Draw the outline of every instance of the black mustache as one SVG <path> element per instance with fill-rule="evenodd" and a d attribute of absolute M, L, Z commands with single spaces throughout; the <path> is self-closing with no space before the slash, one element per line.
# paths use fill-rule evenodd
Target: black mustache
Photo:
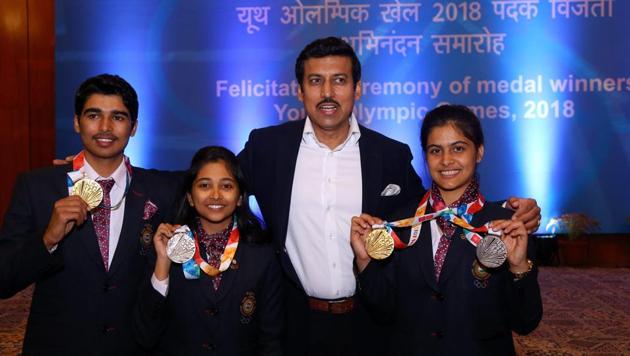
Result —
<path fill-rule="evenodd" d="M 341 106 L 338 102 L 331 98 L 327 97 L 319 103 L 318 102 L 317 106 L 328 103 L 332 103 L 338 106 Z"/>

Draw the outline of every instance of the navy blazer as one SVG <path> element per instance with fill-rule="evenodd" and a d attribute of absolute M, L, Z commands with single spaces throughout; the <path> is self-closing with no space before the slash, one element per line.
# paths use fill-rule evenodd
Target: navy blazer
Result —
<path fill-rule="evenodd" d="M 270 245 L 249 243 L 240 240 L 232 266 L 223 272 L 218 291 L 214 290 L 211 278 L 201 271 L 199 279 L 185 279 L 181 264 L 172 264 L 169 276 L 168 296 L 164 297 L 152 287 L 148 277 L 142 289 L 142 295 L 134 315 L 135 329 L 139 340 L 146 348 L 154 348 L 152 354 L 167 355 L 188 355 L 207 354 L 230 355 L 277 355 L 282 353 L 281 335 L 283 330 L 282 285 L 281 270 Z"/>
<path fill-rule="evenodd" d="M 296 163 L 305 123 L 303 119 L 274 126 L 254 130 L 250 133 L 248 141 L 238 157 L 247 180 L 250 191 L 256 198 L 284 270 L 296 286 L 302 288 L 286 251 L 285 246 L 292 189 Z M 381 216 L 393 210 L 412 197 L 425 193 L 420 179 L 411 164 L 412 155 L 408 146 L 360 125 L 361 136 L 359 142 L 362 176 L 362 212 Z M 397 184 L 402 191 L 396 196 L 381 196 L 382 191 L 390 184 Z"/>
<path fill-rule="evenodd" d="M 154 230 L 169 212 L 173 202 L 172 183 L 150 171 L 134 167 L 130 188 L 126 197 L 123 225 L 118 244 L 109 270 L 105 271 L 91 218 L 87 219 L 83 225 L 74 228 L 59 244 L 53 254 L 47 251 L 42 239 L 56 201 L 68 196 L 66 173 L 71 169 L 70 165 L 33 170 L 18 177 L 0 235 L 0 297 L 7 298 L 35 282 L 35 287 L 23 347 L 23 354 L 58 354 L 62 355 L 77 354 L 137 354 L 143 351 L 135 341 L 131 328 L 131 317 L 139 286 L 148 268 L 148 259 L 152 246 L 142 242 L 141 235 L 147 224 Z M 159 209 L 148 221 L 143 220 L 144 205 L 150 199 Z"/>
<path fill-rule="evenodd" d="M 512 331 L 525 335 L 535 329 L 542 317 L 542 305 L 536 267 L 520 281 L 514 281 L 506 263 L 493 271 L 486 287 L 476 282 L 470 270 L 476 255 L 474 246 L 465 239 L 461 228 L 457 229 L 448 250 L 439 281 L 435 281 L 430 223 L 424 222 L 418 241 L 412 247 L 394 252 L 393 256 L 383 261 L 372 261 L 359 276 L 360 294 L 378 314 L 379 318 L 394 321 L 393 340 L 390 355 L 507 355 L 514 354 Z M 479 226 L 494 219 L 509 219 L 513 213 L 495 203 L 486 202 L 483 209 L 474 215 L 472 226 Z M 389 221 L 413 216 L 420 200 L 415 198 L 390 217 Z M 402 240 L 407 241 L 411 228 L 397 230 Z M 429 205 L 427 212 L 432 212 Z"/>

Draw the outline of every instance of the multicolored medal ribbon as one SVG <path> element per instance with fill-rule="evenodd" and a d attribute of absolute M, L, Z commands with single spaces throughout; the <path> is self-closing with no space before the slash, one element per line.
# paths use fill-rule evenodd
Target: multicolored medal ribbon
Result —
<path fill-rule="evenodd" d="M 89 210 L 91 210 L 99 206 L 103 198 L 103 191 L 100 185 L 94 180 L 87 177 L 84 171 L 85 157 L 84 150 L 78 153 L 73 160 L 73 171 L 67 172 L 67 184 L 69 195 L 78 195 L 88 204 Z M 117 209 L 122 203 L 126 195 L 129 188 L 132 175 L 132 167 L 128 157 L 124 155 L 124 160 L 127 171 L 125 192 L 119 203 L 107 207 L 103 206 L 102 208 L 113 210 Z"/>
<path fill-rule="evenodd" d="M 477 247 L 477 257 L 484 266 L 492 268 L 500 266 L 505 260 L 507 254 L 507 250 L 503 242 L 498 237 L 500 233 L 490 229 L 490 222 L 478 227 L 470 225 L 473 215 L 482 209 L 485 202 L 484 198 L 480 193 L 477 201 L 454 208 L 447 208 L 425 215 L 427 205 L 431 199 L 429 190 L 422 199 L 417 209 L 414 217 L 372 226 L 373 230 L 366 239 L 366 248 L 369 255 L 374 259 L 385 259 L 396 249 L 402 249 L 414 245 L 419 236 L 422 223 L 439 217 L 443 217 L 453 224 L 462 228 L 466 238 L 473 246 Z M 403 242 L 392 229 L 394 227 L 412 227 L 408 244 Z M 488 234 L 484 239 L 480 234 Z"/>
<path fill-rule="evenodd" d="M 193 256 L 186 261 L 176 263 L 182 263 L 183 272 L 186 279 L 198 279 L 201 271 L 212 277 L 216 276 L 229 268 L 235 255 L 238 246 L 240 235 L 237 225 L 236 218 L 234 218 L 233 228 L 230 232 L 226 246 L 220 258 L 220 263 L 219 268 L 214 267 L 207 263 L 201 256 L 201 250 L 199 246 L 199 239 L 196 234 L 193 234 L 188 227 L 184 225 L 188 231 L 185 235 L 194 242 L 194 247 Z M 169 243 L 175 236 L 169 239 Z M 182 228 L 181 226 L 178 230 Z"/>

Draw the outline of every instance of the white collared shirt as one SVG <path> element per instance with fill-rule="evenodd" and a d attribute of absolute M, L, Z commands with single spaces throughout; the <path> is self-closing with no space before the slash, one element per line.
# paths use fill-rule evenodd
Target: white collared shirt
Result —
<path fill-rule="evenodd" d="M 86 157 L 84 164 L 83 171 L 88 178 L 98 181 L 113 178 L 115 182 L 110 192 L 111 207 L 117 204 L 120 202 L 119 206 L 115 209 L 110 210 L 109 243 L 108 266 L 110 268 L 119 239 L 123 222 L 125 206 L 125 193 L 127 182 L 127 169 L 123 160 L 110 177 L 101 177 L 90 165 Z"/>
<path fill-rule="evenodd" d="M 354 295 L 356 286 L 353 265 L 354 256 L 350 242 L 350 233 L 351 217 L 361 213 L 362 205 L 362 180 L 359 144 L 360 132 L 356 118 L 353 114 L 350 118 L 350 127 L 347 139 L 336 148 L 331 149 L 318 141 L 309 118 L 307 116 L 296 163 L 291 197 L 288 227 L 285 246 L 294 268 L 308 296 L 324 299 L 336 299 Z"/>

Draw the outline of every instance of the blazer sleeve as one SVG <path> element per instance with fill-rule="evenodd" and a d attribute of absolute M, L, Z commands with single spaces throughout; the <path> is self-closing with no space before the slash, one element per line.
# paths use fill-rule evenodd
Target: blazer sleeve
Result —
<path fill-rule="evenodd" d="M 541 295 L 538 280 L 538 270 L 535 265 L 531 272 L 521 279 L 517 281 L 513 280 L 512 274 L 507 269 L 508 279 L 506 286 L 506 292 L 507 296 L 506 300 L 509 313 L 508 316 L 511 330 L 522 335 L 528 334 L 536 328 L 542 318 L 543 311 Z M 490 215 L 495 219 L 510 219 L 514 212 L 507 208 L 503 208 L 501 202 L 486 202 L 487 208 L 491 211 Z M 528 258 L 534 260 L 534 253 L 535 249 L 532 243 L 532 239 L 528 240 Z"/>
<path fill-rule="evenodd" d="M 526 335 L 535 329 L 538 325 L 542 318 L 543 310 L 539 285 L 537 280 L 538 270 L 535 266 L 530 273 L 522 279 L 518 281 L 513 281 L 509 284 L 508 291 L 508 301 L 511 329 L 521 335 Z"/>
<path fill-rule="evenodd" d="M 250 190 L 250 194 L 253 191 L 255 182 L 254 181 L 254 164 L 255 160 L 253 156 L 254 152 L 253 146 L 257 130 L 251 131 L 247 141 L 244 147 L 241 151 L 237 156 L 241 169 L 242 170 L 246 180 L 247 186 Z"/>
<path fill-rule="evenodd" d="M 0 235 L 0 298 L 9 298 L 28 286 L 62 267 L 63 263 L 62 257 L 58 250 L 51 253 L 47 250 L 43 242 L 43 237 L 46 227 L 37 226 L 35 216 L 31 188 L 27 174 L 18 176 L 13 192 L 11 202 L 5 217 L 4 222 Z M 51 217 L 45 217 L 46 221 Z"/>
<path fill-rule="evenodd" d="M 395 277 L 396 261 L 397 257 L 395 253 L 392 257 L 383 261 L 372 260 L 361 273 L 357 274 L 357 290 L 362 301 L 370 313 L 380 322 L 385 323 L 392 323 L 396 314 L 397 308 L 396 302 L 398 290 Z"/>
<path fill-rule="evenodd" d="M 275 257 L 271 249 L 268 249 L 271 255 L 267 270 L 265 271 L 261 288 L 262 292 L 261 299 L 259 348 L 261 355 L 282 355 L 282 337 L 284 329 L 284 315 L 282 282 L 283 278 L 279 263 Z"/>
<path fill-rule="evenodd" d="M 143 281 L 134 310 L 133 321 L 133 328 L 136 340 L 144 349 L 152 349 L 157 345 L 160 338 L 167 326 L 168 321 L 167 310 L 167 297 L 163 296 L 157 291 L 153 287 L 150 281 L 150 274 Z M 151 274 L 154 272 L 151 269 Z"/>
<path fill-rule="evenodd" d="M 360 297 L 372 315 L 380 321 L 386 323 L 393 322 L 397 311 L 397 302 L 399 287 L 397 284 L 396 273 L 400 263 L 400 257 L 398 252 L 394 251 L 390 257 L 383 260 L 371 260 L 363 272 L 357 274 L 357 288 Z M 416 209 L 421 198 L 424 193 L 420 195 L 413 195 L 405 202 L 399 205 L 396 210 L 383 217 L 389 221 L 393 221 L 411 216 Z M 409 178 L 416 176 L 419 187 L 423 190 L 420 180 L 409 163 L 410 171 Z"/>

